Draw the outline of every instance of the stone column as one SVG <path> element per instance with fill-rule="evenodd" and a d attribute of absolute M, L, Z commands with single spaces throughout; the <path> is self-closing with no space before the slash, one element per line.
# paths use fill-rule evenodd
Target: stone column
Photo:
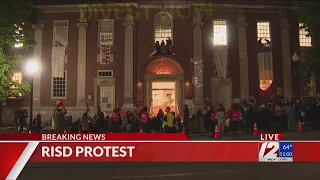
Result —
<path fill-rule="evenodd" d="M 132 14 L 127 14 L 127 16 L 124 23 L 123 24 L 125 27 L 125 40 L 124 69 L 124 107 L 122 108 L 129 108 L 129 109 L 134 107 L 133 100 L 133 90 L 134 86 L 133 79 L 134 74 L 133 67 L 133 59 L 134 37 L 134 29 L 133 29 L 135 24 L 134 19 Z"/>
<path fill-rule="evenodd" d="M 35 45 L 33 54 L 34 56 L 35 62 L 36 60 L 39 65 L 39 72 L 38 72 L 34 75 L 33 84 L 33 94 L 34 100 L 33 98 L 34 103 L 33 103 L 35 108 L 39 108 L 40 107 L 41 93 L 41 67 L 42 51 L 42 47 L 43 29 L 43 23 L 40 22 L 33 25 L 34 31 L 34 40 L 36 41 L 36 45 Z"/>
<path fill-rule="evenodd" d="M 198 11 L 194 11 L 192 24 L 193 28 L 193 44 L 194 60 L 203 60 L 202 49 L 202 28 L 203 24 L 201 16 L 201 13 Z M 201 109 L 203 109 L 204 105 L 203 90 L 204 92 L 203 86 L 201 87 L 194 87 L 194 107 L 193 112 L 196 112 L 196 110 Z M 202 121 L 201 122 L 201 131 L 205 130 L 204 129 L 204 125 Z"/>
<path fill-rule="evenodd" d="M 246 23 L 246 18 L 244 13 L 243 12 L 239 12 L 238 15 L 238 24 L 237 22 L 238 28 L 239 51 L 240 71 L 240 86 L 241 98 L 249 99 L 249 84 L 248 63 L 247 44 L 247 35 L 246 28 L 248 25 L 247 21 Z"/>
<path fill-rule="evenodd" d="M 77 78 L 77 102 L 76 106 L 80 107 L 84 107 L 86 106 L 85 101 L 86 103 L 85 87 L 86 89 L 86 48 L 87 44 L 86 39 L 87 39 L 86 34 L 88 32 L 86 32 L 88 25 L 88 21 L 84 19 L 81 19 L 77 24 L 78 30 L 79 28 L 78 43 L 78 59 Z"/>
<path fill-rule="evenodd" d="M 195 11 L 193 16 L 193 20 L 192 24 L 193 28 L 193 44 L 194 60 L 202 60 L 203 57 L 202 52 L 202 31 L 201 27 L 203 26 L 203 23 L 201 19 L 201 15 L 200 12 L 196 11 Z M 202 107 L 204 106 L 203 97 L 203 87 L 194 87 L 194 95 L 195 101 L 194 103 L 196 107 Z"/>
<path fill-rule="evenodd" d="M 282 51 L 283 71 L 283 94 L 285 99 L 290 98 L 292 98 L 292 78 L 291 65 L 290 40 L 288 28 L 290 27 L 289 23 L 287 18 L 283 16 L 282 18 L 281 16 L 281 29 Z"/>

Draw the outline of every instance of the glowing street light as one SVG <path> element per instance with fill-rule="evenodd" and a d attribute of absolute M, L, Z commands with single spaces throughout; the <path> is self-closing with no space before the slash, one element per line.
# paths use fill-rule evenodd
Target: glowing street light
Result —
<path fill-rule="evenodd" d="M 30 116 L 29 116 L 30 118 L 29 131 L 32 132 L 32 128 L 33 114 L 33 78 L 34 74 L 38 72 L 39 67 L 38 63 L 34 60 L 29 60 L 31 61 L 27 61 L 26 66 L 26 68 L 25 66 L 27 72 L 31 77 L 31 83 L 30 87 L 31 85 L 30 98 Z"/>

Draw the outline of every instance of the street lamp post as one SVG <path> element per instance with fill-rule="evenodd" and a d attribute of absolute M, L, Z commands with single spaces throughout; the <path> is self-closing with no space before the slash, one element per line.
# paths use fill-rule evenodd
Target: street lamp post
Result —
<path fill-rule="evenodd" d="M 31 129 L 29 129 L 32 133 L 33 131 L 31 130 L 33 130 L 32 126 L 33 116 L 33 75 L 31 75 L 31 89 L 30 94 L 31 92 L 30 99 L 30 120 L 29 124 L 30 122 L 29 127 Z"/>
<path fill-rule="evenodd" d="M 29 127 L 29 131 L 33 132 L 32 131 L 32 127 L 33 115 L 33 82 L 34 74 L 36 73 L 38 68 L 38 65 L 35 60 L 34 62 L 33 60 L 28 62 L 27 63 L 26 69 L 29 74 L 30 74 L 31 78 L 31 82 L 30 87 L 31 85 L 30 98 L 30 113 L 29 117 L 30 117 Z"/>

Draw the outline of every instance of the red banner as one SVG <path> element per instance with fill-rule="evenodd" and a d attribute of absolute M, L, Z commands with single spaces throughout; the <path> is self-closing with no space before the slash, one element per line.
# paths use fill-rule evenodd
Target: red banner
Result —
<path fill-rule="evenodd" d="M 101 46 L 101 64 L 109 64 L 109 59 L 111 46 Z"/>
<path fill-rule="evenodd" d="M 161 134 L 157 135 L 137 134 L 124 135 L 116 134 L 104 134 L 107 139 L 104 141 L 43 141 L 36 140 L 30 141 L 0 141 L 0 162 L 4 162 L 0 169 L 0 179 L 16 179 L 28 161 L 33 162 L 257 162 L 261 161 L 268 162 L 320 162 L 320 141 L 309 142 L 267 141 L 186 141 L 186 137 L 178 134 Z M 42 138 L 44 135 L 25 135 L 29 137 Z M 164 140 L 172 137 L 184 139 L 182 140 Z M 271 135 L 265 134 L 268 139 L 276 140 Z M 117 140 L 120 139 L 128 139 L 128 136 L 132 136 L 132 140 Z M 153 138 L 157 137 L 159 140 L 147 140 L 152 137 Z M 1 134 L 1 140 L 3 135 L 8 139 L 9 135 Z"/>
<path fill-rule="evenodd" d="M 72 161 L 77 162 L 125 162 L 226 162 L 230 161 L 237 162 L 258 162 L 258 154 L 257 156 L 258 148 L 257 143 L 243 143 L 225 142 L 219 143 L 207 142 L 171 142 L 173 143 L 165 142 L 154 142 L 124 143 L 102 143 L 70 143 L 63 145 L 60 143 L 41 143 L 34 153 L 30 160 L 36 162 L 68 162 Z M 57 150 L 56 148 L 61 146 L 66 148 Z M 245 151 L 238 151 L 241 149 L 245 149 Z M 66 156 L 62 157 L 65 152 Z"/>

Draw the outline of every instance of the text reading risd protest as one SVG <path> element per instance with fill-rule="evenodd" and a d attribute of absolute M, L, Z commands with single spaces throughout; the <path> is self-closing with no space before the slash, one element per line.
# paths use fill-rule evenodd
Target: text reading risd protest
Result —
<path fill-rule="evenodd" d="M 89 158 L 102 157 L 121 158 L 132 157 L 135 146 L 82 146 L 73 146 L 75 147 L 67 146 L 42 146 L 41 150 L 41 154 L 43 158 L 55 158 L 60 157 L 64 158 L 71 157 L 82 157 Z"/>

